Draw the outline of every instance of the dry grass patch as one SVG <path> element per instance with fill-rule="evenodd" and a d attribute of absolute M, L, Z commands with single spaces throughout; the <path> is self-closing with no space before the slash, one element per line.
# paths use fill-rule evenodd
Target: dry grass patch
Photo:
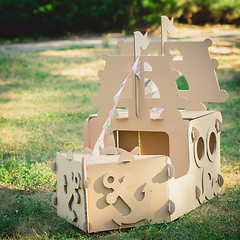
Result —
<path fill-rule="evenodd" d="M 0 90 L 1 94 L 0 105 L 0 154 L 1 158 L 0 167 L 0 238 L 39 239 L 89 239 L 192 239 L 193 235 L 195 239 L 240 239 L 238 226 L 240 213 L 239 195 L 240 147 L 239 139 L 240 75 L 239 68 L 231 69 L 239 63 L 239 47 L 231 42 L 225 41 L 216 43 L 210 49 L 213 58 L 217 58 L 220 64 L 217 74 L 219 78 L 221 87 L 229 91 L 230 97 L 226 103 L 208 104 L 209 109 L 220 109 L 223 115 L 224 127 L 221 136 L 222 173 L 225 183 L 219 196 L 204 204 L 190 213 L 171 223 L 152 225 L 150 222 L 147 226 L 126 230 L 95 234 L 88 236 L 57 217 L 56 211 L 51 205 L 51 192 L 55 190 L 56 176 L 50 171 L 50 161 L 55 158 L 56 152 L 66 151 L 70 149 L 76 152 L 82 150 L 82 129 L 84 121 L 89 115 L 98 111 L 91 104 L 91 97 L 98 94 L 100 82 L 96 73 L 104 67 L 104 62 L 101 57 L 106 51 L 113 55 L 120 53 L 118 48 L 101 49 L 77 49 L 28 53 L 22 53 L 0 56 Z"/>

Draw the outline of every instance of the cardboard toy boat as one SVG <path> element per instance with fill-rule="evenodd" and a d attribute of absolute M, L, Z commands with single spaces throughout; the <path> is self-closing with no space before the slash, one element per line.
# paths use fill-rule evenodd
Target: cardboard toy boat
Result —
<path fill-rule="evenodd" d="M 99 96 L 92 101 L 101 108 L 98 114 L 91 115 L 85 122 L 83 134 L 84 153 L 57 153 L 57 157 L 52 163 L 52 170 L 57 176 L 57 190 L 52 199 L 58 215 L 63 218 L 67 218 L 70 223 L 87 232 L 96 232 L 144 225 L 148 219 L 153 223 L 169 222 L 194 209 L 204 202 L 218 194 L 223 183 L 223 179 L 220 173 L 220 135 L 222 128 L 222 117 L 219 111 L 208 111 L 202 102 L 225 102 L 229 96 L 226 91 L 220 90 L 215 70 L 218 65 L 217 60 L 211 59 L 208 48 L 212 45 L 211 40 L 207 39 L 199 42 L 181 42 L 167 41 L 167 33 L 174 29 L 173 22 L 163 15 L 161 41 L 153 42 L 139 32 L 134 32 L 134 41 L 130 42 L 120 40 L 118 44 L 121 49 L 121 54 L 117 56 L 104 55 L 103 58 L 106 62 L 104 70 L 98 73 L 102 81 Z M 103 136 L 101 154 L 96 157 L 93 153 L 104 125 L 114 104 L 115 95 L 124 79 L 128 80 L 120 96 L 108 130 Z M 189 89 L 179 90 L 176 83 L 179 73 L 185 76 Z M 137 56 L 141 62 L 140 67 L 141 79 L 130 70 Z M 182 56 L 182 60 L 172 60 L 171 49 L 178 49 Z M 153 49 L 157 49 L 158 55 L 154 56 L 149 55 Z"/>

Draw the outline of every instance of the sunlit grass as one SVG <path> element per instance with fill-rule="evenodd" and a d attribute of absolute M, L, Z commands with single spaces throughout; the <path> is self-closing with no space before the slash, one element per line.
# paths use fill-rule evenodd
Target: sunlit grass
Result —
<path fill-rule="evenodd" d="M 27 238 L 34 239 L 38 238 L 51 239 L 77 238 L 110 239 L 192 239 L 193 235 L 195 239 L 239 239 L 239 200 L 240 142 L 239 138 L 240 132 L 239 124 L 240 114 L 240 72 L 237 66 L 239 59 L 239 49 L 235 44 L 228 42 L 215 44 L 211 49 L 212 57 L 219 59 L 219 68 L 217 72 L 221 88 L 227 90 L 230 95 L 229 100 L 225 103 L 217 103 L 207 104 L 207 108 L 220 110 L 223 116 L 224 126 L 221 137 L 222 174 L 225 180 L 221 194 L 216 198 L 202 205 L 192 212 L 169 224 L 151 224 L 133 229 L 88 235 L 70 225 L 64 220 L 57 217 L 56 211 L 51 204 L 51 195 L 55 190 L 56 176 L 50 171 L 50 164 L 56 153 L 69 150 L 82 151 L 82 129 L 84 121 L 90 114 L 98 111 L 91 103 L 91 98 L 98 93 L 100 82 L 96 73 L 104 67 L 104 62 L 101 58 L 103 53 L 119 54 L 118 48 L 98 49 L 83 49 L 53 50 L 29 53 L 19 53 L 0 56 L 0 153 L 1 158 L 0 175 L 0 237 L 6 237 L 23 239 Z"/>

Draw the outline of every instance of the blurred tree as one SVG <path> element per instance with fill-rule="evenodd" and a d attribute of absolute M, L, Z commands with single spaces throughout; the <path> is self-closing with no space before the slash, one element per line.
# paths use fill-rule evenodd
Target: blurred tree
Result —
<path fill-rule="evenodd" d="M 185 22 L 195 24 L 204 24 L 208 23 L 235 24 L 240 24 L 240 0 L 185 0 L 182 6 L 183 8 L 183 12 L 179 19 L 180 22 Z"/>
<path fill-rule="evenodd" d="M 119 1 L 115 0 L 0 0 L 0 37 L 9 38 L 20 36 L 49 35 L 50 36 L 62 35 L 71 32 L 106 32 L 128 30 L 139 28 L 143 29 L 154 25 L 156 26 L 160 24 L 160 19 L 161 15 L 166 15 L 170 17 L 174 17 L 177 21 L 196 24 L 217 23 L 233 23 L 240 24 L 240 0 L 123 0 Z"/>
<path fill-rule="evenodd" d="M 210 6 L 210 9 L 214 18 L 215 22 L 224 23 L 234 23 L 239 25 L 240 23 L 240 0 L 223 0 L 219 1 L 217 0 L 213 0 Z"/>

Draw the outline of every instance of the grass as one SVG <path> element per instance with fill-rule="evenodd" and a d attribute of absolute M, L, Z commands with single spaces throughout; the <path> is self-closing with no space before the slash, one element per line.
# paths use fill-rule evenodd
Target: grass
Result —
<path fill-rule="evenodd" d="M 90 48 L 86 49 L 72 49 L 0 55 L 0 153 L 0 237 L 10 239 L 67 239 L 71 238 L 86 239 L 193 239 L 240 239 L 239 227 L 240 219 L 239 188 L 240 130 L 239 126 L 240 112 L 240 72 L 239 63 L 240 51 L 239 46 L 234 43 L 219 42 L 211 48 L 212 56 L 219 59 L 220 66 L 217 72 L 221 87 L 229 92 L 229 100 L 225 103 L 212 103 L 206 105 L 211 109 L 217 109 L 222 112 L 224 123 L 224 129 L 221 134 L 222 174 L 225 180 L 221 193 L 215 198 L 202 205 L 195 210 L 170 223 L 153 225 L 149 222 L 147 226 L 88 235 L 77 229 L 58 217 L 51 203 L 51 197 L 56 188 L 56 176 L 51 172 L 50 167 L 51 160 L 55 158 L 56 152 L 69 150 L 82 151 L 82 129 L 84 121 L 88 115 L 97 111 L 91 104 L 91 98 L 98 93 L 100 85 L 96 72 L 104 67 L 104 63 L 101 59 L 102 53 L 118 54 L 119 50 L 115 48 L 101 49 Z"/>

